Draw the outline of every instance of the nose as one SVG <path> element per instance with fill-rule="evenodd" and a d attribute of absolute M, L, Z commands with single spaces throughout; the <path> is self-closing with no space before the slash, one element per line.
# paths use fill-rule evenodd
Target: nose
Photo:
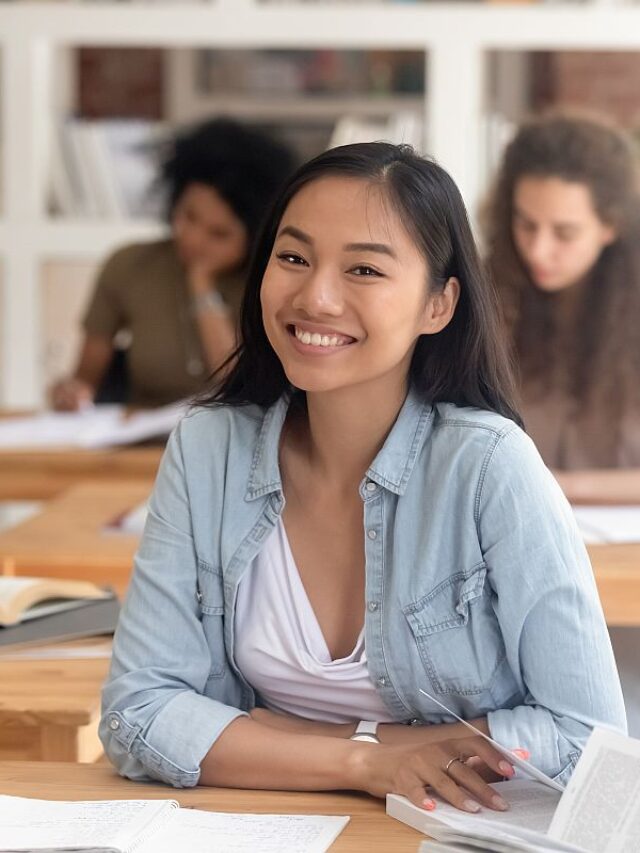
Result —
<path fill-rule="evenodd" d="M 554 242 L 552 236 L 544 231 L 537 231 L 529 237 L 526 246 L 526 251 L 529 262 L 543 266 L 550 260 L 554 251 Z"/>
<path fill-rule="evenodd" d="M 343 287 L 338 275 L 332 270 L 319 268 L 315 270 L 310 270 L 306 276 L 301 280 L 300 286 L 292 302 L 292 307 L 310 318 L 325 316 L 339 316 L 343 313 L 344 303 Z"/>

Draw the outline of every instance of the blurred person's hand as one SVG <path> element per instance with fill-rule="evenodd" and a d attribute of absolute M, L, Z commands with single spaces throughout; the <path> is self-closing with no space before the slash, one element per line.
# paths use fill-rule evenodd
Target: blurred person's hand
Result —
<path fill-rule="evenodd" d="M 94 394 L 94 390 L 88 383 L 76 378 L 65 378 L 53 385 L 50 391 L 50 400 L 52 408 L 57 411 L 77 411 L 87 407 L 93 403 Z"/>

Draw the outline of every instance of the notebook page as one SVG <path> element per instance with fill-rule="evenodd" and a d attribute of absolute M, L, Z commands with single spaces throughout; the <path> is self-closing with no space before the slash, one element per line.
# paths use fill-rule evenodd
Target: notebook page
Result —
<path fill-rule="evenodd" d="M 92 849 L 126 851 L 129 844 L 153 822 L 162 820 L 162 816 L 178 804 L 168 800 L 142 801 L 144 800 L 58 802 L 0 795 L 0 850 L 7 851 L 49 850 L 53 849 L 78 850 Z"/>
<path fill-rule="evenodd" d="M 228 853 L 254 853 L 258 850 L 262 853 L 324 853 L 347 824 L 349 816 L 323 816 L 256 814 L 234 814 L 207 812 L 200 810 L 182 808 L 175 813 L 161 834 L 152 836 L 147 843 L 137 847 L 135 853 L 175 853 L 180 850 L 187 850 L 191 853 L 211 853 L 216 850 Z"/>
<path fill-rule="evenodd" d="M 594 853 L 636 853 L 640 848 L 640 740 L 602 729 L 596 729 L 592 734 L 581 757 L 554 817 L 549 832 L 550 837 L 569 842 Z"/>

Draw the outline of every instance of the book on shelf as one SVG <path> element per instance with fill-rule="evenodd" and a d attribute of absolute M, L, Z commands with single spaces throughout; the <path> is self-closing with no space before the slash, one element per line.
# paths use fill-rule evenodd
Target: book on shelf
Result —
<path fill-rule="evenodd" d="M 102 590 L 91 583 L 42 579 L 0 578 L 0 589 L 4 582 L 36 581 L 43 587 L 48 586 L 49 594 L 57 597 L 43 598 L 19 611 L 19 604 L 13 607 L 18 610 L 19 621 L 9 621 L 0 626 L 0 654 L 5 650 L 15 651 L 16 647 L 25 647 L 39 644 L 114 634 L 119 614 L 119 601 L 111 589 Z M 67 585 L 75 585 L 76 593 L 69 592 Z M 8 607 L 10 619 L 16 615 Z M 91 586 L 99 593 L 94 595 Z"/>
<path fill-rule="evenodd" d="M 532 853 L 547 851 L 565 851 L 569 853 L 630 853 L 639 849 L 640 805 L 640 741 L 606 729 L 595 729 L 592 734 L 565 790 L 561 794 L 533 780 L 516 779 L 491 785 L 511 804 L 509 811 L 497 812 L 486 809 L 473 816 L 438 800 L 436 810 L 428 813 L 403 797 L 391 794 L 387 796 L 387 814 L 433 838 L 420 846 L 421 852 L 473 850 Z"/>
<path fill-rule="evenodd" d="M 175 800 L 131 800 L 58 802 L 0 795 L 0 853 L 74 851 L 90 853 L 171 853 L 184 850 L 194 853 L 210 853 L 215 850 L 239 853 L 325 853 L 350 819 L 346 816 L 263 814 L 232 814 L 180 808 Z"/>
<path fill-rule="evenodd" d="M 104 404 L 88 407 L 80 412 L 47 412 L 25 417 L 9 418 L 0 422 L 0 450 L 11 451 L 85 449 L 103 448 L 134 444 L 143 441 L 166 438 L 184 414 L 187 405 L 184 401 L 153 409 L 128 411 L 125 406 L 114 404 Z"/>
<path fill-rule="evenodd" d="M 0 580 L 0 626 L 5 627 L 22 623 L 73 608 L 89 600 L 101 600 L 109 597 L 110 593 L 93 583 L 86 581 L 45 578 L 2 576 Z"/>
<path fill-rule="evenodd" d="M 159 154 L 165 142 L 166 127 L 161 123 L 139 119 L 107 119 L 101 120 L 67 119 L 58 125 L 53 135 L 50 159 L 50 187 L 51 205 L 55 213 L 68 217 L 81 216 L 95 219 L 124 220 L 139 218 L 161 219 L 163 200 L 155 189 Z"/>

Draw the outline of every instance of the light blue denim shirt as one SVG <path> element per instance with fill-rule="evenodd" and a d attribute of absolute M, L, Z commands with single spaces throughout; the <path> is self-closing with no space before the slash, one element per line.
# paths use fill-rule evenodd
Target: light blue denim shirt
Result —
<path fill-rule="evenodd" d="M 409 395 L 386 441 L 361 483 L 366 563 L 365 639 L 370 676 L 394 719 L 435 723 L 452 721 L 418 690 L 422 687 L 464 718 L 487 717 L 492 735 L 506 747 L 527 747 L 535 764 L 548 774 L 566 781 L 593 726 L 604 725 L 625 731 L 626 723 L 618 677 L 589 561 L 566 500 L 527 436 L 513 422 L 489 412 L 446 404 L 428 405 Z M 100 734 L 108 756 L 125 777 L 161 779 L 178 787 L 198 784 L 200 762 L 226 726 L 259 702 L 234 661 L 234 612 L 239 582 L 277 521 L 284 504 L 278 461 L 279 439 L 288 404 L 282 400 L 266 411 L 256 407 L 198 409 L 186 417 L 171 436 L 159 473 L 130 588 L 115 637 L 111 671 L 104 689 Z"/>

